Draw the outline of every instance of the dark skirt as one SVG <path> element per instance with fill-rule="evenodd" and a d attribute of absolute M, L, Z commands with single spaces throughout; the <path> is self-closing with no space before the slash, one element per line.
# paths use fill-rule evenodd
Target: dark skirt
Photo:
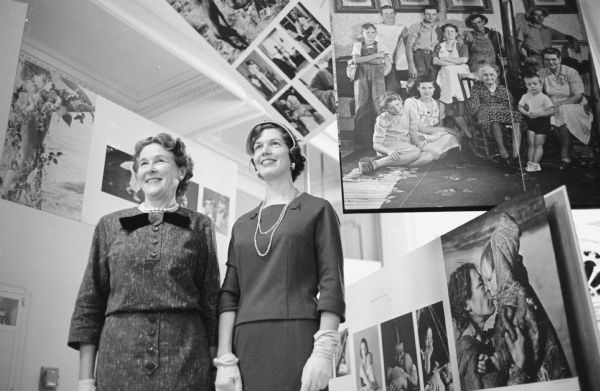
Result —
<path fill-rule="evenodd" d="M 234 336 L 234 351 L 238 358 L 244 391 L 299 391 L 301 387 L 301 379 L 303 367 L 312 353 L 313 343 L 313 336 L 319 328 L 319 323 L 314 320 L 275 320 L 246 323 L 236 326 Z"/>
<path fill-rule="evenodd" d="M 212 389 L 211 368 L 206 332 L 202 319 L 198 313 L 188 312 L 154 312 L 150 313 L 131 313 L 112 315 L 107 318 L 99 342 L 96 376 L 98 391 L 125 390 L 131 391 L 172 390 L 194 390 L 203 391 Z"/>

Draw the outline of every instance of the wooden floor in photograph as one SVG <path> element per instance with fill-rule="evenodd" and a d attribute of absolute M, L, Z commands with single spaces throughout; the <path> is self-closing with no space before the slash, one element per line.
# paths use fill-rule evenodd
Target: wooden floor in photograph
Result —
<path fill-rule="evenodd" d="M 600 207 L 600 168 L 596 165 L 560 170 L 550 159 L 544 164 L 541 172 L 521 174 L 517 168 L 505 168 L 496 162 L 478 158 L 464 150 L 460 155 L 453 153 L 445 159 L 436 161 L 426 166 L 414 167 L 387 167 L 365 175 L 361 174 L 358 169 L 358 160 L 366 155 L 356 152 L 342 158 L 343 192 L 345 211 L 396 210 L 449 209 L 488 209 L 528 190 L 539 188 L 542 193 L 546 193 L 562 185 L 566 185 L 573 208 Z"/>

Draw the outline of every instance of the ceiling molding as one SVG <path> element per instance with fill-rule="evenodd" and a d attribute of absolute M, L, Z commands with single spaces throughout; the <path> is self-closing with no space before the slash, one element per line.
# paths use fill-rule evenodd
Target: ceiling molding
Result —
<path fill-rule="evenodd" d="M 162 94 L 158 102 L 140 108 L 140 114 L 148 118 L 154 117 L 183 105 L 184 105 L 219 92 L 223 90 L 222 86 L 211 81 L 206 85 L 186 90 L 179 93 L 180 94 L 172 95 Z"/>

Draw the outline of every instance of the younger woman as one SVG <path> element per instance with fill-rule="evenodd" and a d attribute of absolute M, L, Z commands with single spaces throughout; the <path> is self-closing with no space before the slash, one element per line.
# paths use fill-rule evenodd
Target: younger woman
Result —
<path fill-rule="evenodd" d="M 433 98 L 436 88 L 435 83 L 430 79 L 422 79 L 416 81 L 415 86 L 418 92 L 418 97 L 414 98 L 408 98 L 405 103 L 405 108 L 409 113 L 411 121 L 410 124 L 410 129 L 417 132 L 419 137 L 418 145 L 422 149 L 423 153 L 427 152 L 432 154 L 434 159 L 438 159 L 451 149 L 459 147 L 458 133 L 455 129 L 443 126 L 442 122 L 445 117 L 445 107 Z"/>

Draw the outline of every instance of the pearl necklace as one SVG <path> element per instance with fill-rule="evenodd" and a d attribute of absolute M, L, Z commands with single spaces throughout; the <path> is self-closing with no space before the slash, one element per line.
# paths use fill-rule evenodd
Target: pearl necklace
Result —
<path fill-rule="evenodd" d="M 176 211 L 179 207 L 180 206 L 176 203 L 168 207 L 160 208 L 154 208 L 148 205 L 144 202 L 138 206 L 138 209 L 142 212 L 146 213 L 155 212 L 172 212 Z"/>
<path fill-rule="evenodd" d="M 265 202 L 262 202 L 259 208 L 257 223 L 254 235 L 254 246 L 256 251 L 259 256 L 264 257 L 269 253 L 271 248 L 274 234 L 276 230 L 281 223 L 285 215 L 287 209 L 291 202 L 297 197 L 297 191 L 294 197 L 289 201 L 285 204 L 277 220 L 272 227 L 267 230 L 263 232 L 260 226 L 262 216 L 262 212 L 264 208 Z M 261 235 L 266 235 L 270 233 L 268 245 L 266 251 L 262 252 L 260 250 L 258 247 L 258 242 L 257 238 L 259 231 Z"/>

